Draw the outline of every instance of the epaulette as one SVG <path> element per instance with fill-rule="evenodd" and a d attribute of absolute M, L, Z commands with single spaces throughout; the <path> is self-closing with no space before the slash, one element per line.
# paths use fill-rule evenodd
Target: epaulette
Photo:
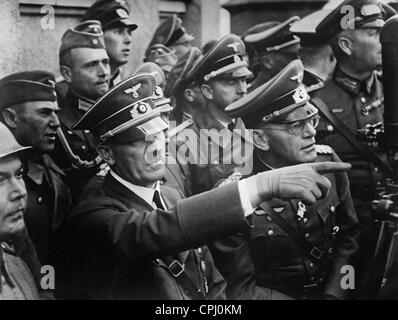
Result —
<path fill-rule="evenodd" d="M 236 172 L 232 174 L 224 180 L 222 181 L 218 184 L 215 186 L 219 187 L 232 183 L 237 182 L 244 176 L 241 173 L 237 172 Z"/>
<path fill-rule="evenodd" d="M 186 128 L 190 126 L 194 123 L 191 117 L 176 127 L 170 130 L 169 131 L 168 137 L 170 138 L 176 135 Z"/>
<path fill-rule="evenodd" d="M 324 87 L 324 83 L 323 82 L 319 82 L 319 83 L 311 85 L 306 88 L 307 93 L 313 92 L 319 90 Z"/>
<path fill-rule="evenodd" d="M 330 146 L 326 145 L 315 145 L 317 154 L 322 155 L 330 155 L 333 153 L 333 149 Z"/>

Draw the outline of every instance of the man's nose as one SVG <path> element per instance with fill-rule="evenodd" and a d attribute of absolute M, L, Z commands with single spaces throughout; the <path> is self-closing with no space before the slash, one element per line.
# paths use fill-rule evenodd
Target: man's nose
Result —
<path fill-rule="evenodd" d="M 240 80 L 238 83 L 238 92 L 241 94 L 246 94 L 247 92 L 247 84 L 246 80 Z"/>
<path fill-rule="evenodd" d="M 131 31 L 127 30 L 125 30 L 123 35 L 123 39 L 125 44 L 130 44 L 132 41 L 132 35 Z"/>
<path fill-rule="evenodd" d="M 316 130 L 313 125 L 310 124 L 312 123 L 306 122 L 305 127 L 304 125 L 304 129 L 303 131 L 304 137 L 311 137 L 311 138 L 315 136 L 316 134 Z"/>
<path fill-rule="evenodd" d="M 15 177 L 14 176 L 11 180 L 11 187 L 10 200 L 12 201 L 16 201 L 21 199 L 26 198 L 27 194 L 26 188 L 23 179 L 19 179 Z"/>
<path fill-rule="evenodd" d="M 60 127 L 60 121 L 58 116 L 54 111 L 51 116 L 50 125 L 52 127 L 56 127 L 56 128 Z"/>

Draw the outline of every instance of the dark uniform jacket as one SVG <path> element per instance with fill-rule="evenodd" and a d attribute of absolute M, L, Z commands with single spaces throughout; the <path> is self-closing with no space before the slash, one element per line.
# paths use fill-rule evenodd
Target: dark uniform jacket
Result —
<path fill-rule="evenodd" d="M 37 290 L 34 279 L 29 269 L 20 257 L 18 257 L 13 247 L 3 242 L 0 248 L 0 300 L 38 300 L 39 296 Z"/>
<path fill-rule="evenodd" d="M 74 154 L 78 156 L 83 160 L 90 161 L 96 159 L 98 155 L 95 147 L 96 145 L 94 139 L 89 131 L 85 130 L 73 130 L 72 127 L 83 115 L 88 108 L 91 107 L 91 102 L 79 98 L 69 89 L 64 99 L 60 100 L 59 103 L 61 109 L 58 115 L 61 123 L 61 128 Z M 95 165 L 91 168 L 80 168 L 78 169 L 73 166 L 71 159 L 66 152 L 59 139 L 57 139 L 54 150 L 51 155 L 56 163 L 65 173 L 67 177 L 66 179 L 67 183 L 71 190 L 73 200 L 76 201 L 86 182 L 95 175 L 98 170 L 98 165 Z"/>
<path fill-rule="evenodd" d="M 382 84 L 375 74 L 366 82 L 361 82 L 346 75 L 337 67 L 332 79 L 325 83 L 325 87 L 313 94 L 318 97 L 328 106 L 332 113 L 346 125 L 355 136 L 358 129 L 362 129 L 368 124 L 374 124 L 379 122 L 383 122 L 383 117 L 384 107 L 383 103 L 376 103 L 374 107 L 368 108 L 375 102 L 382 102 L 383 97 Z M 352 168 L 348 173 L 353 198 L 356 198 L 368 201 L 374 197 L 373 193 L 376 183 L 381 177 L 381 170 L 364 158 L 344 137 L 331 123 L 322 117 L 318 127 L 316 139 L 318 143 L 331 146 L 343 161 L 348 162 L 352 164 Z M 383 155 L 380 151 L 370 148 L 374 152 L 382 159 Z"/>
<path fill-rule="evenodd" d="M 173 208 L 173 203 L 178 198 L 175 191 L 167 188 L 162 189 L 166 205 L 171 207 L 170 211 L 155 210 L 139 197 L 108 174 L 101 187 L 96 189 L 74 209 L 58 235 L 59 251 L 65 253 L 68 263 L 63 262 L 57 269 L 59 274 L 70 275 L 63 280 L 58 280 L 59 286 L 66 283 L 70 286 L 68 297 L 73 298 L 106 299 L 197 299 L 206 297 L 208 299 L 221 299 L 225 297 L 225 284 L 223 279 L 215 268 L 207 247 L 186 251 L 190 248 L 196 248 L 236 230 L 246 229 L 249 225 L 243 216 L 237 184 L 215 191 L 204 200 L 203 195 L 178 201 Z M 186 265 L 186 274 L 195 286 L 190 285 L 180 277 L 172 276 L 166 265 L 171 265 L 175 258 Z M 178 263 L 174 263 L 173 270 L 178 273 Z M 163 258 L 171 254 L 172 258 Z"/>
<path fill-rule="evenodd" d="M 252 148 L 247 152 L 241 149 L 247 132 L 242 120 L 238 118 L 231 129 L 226 129 L 221 123 L 214 119 L 204 110 L 198 110 L 189 121 L 190 125 L 177 134 L 170 141 L 168 150 L 181 166 L 181 170 L 184 175 L 184 191 L 186 195 L 198 194 L 211 189 L 221 180 L 226 178 L 233 173 L 236 168 L 246 166 L 250 166 L 252 158 L 246 159 L 246 155 L 252 153 Z M 180 161 L 179 155 L 189 155 L 186 162 Z M 225 139 L 218 139 L 220 130 L 223 130 Z M 212 129 L 215 133 L 214 137 L 211 133 Z M 209 130 L 207 134 L 205 130 Z M 232 130 L 236 130 L 232 134 Z"/>
<path fill-rule="evenodd" d="M 51 264 L 52 249 L 54 232 L 65 218 L 70 209 L 71 203 L 71 199 L 69 189 L 64 181 L 65 175 L 62 171 L 53 161 L 48 155 L 42 155 L 40 161 L 28 160 L 29 169 L 24 179 L 27 192 L 27 202 L 24 217 L 25 223 L 30 237 L 36 248 L 39 259 L 42 264 Z"/>
<path fill-rule="evenodd" d="M 233 299 L 286 299 L 286 295 L 297 299 L 306 298 L 314 298 L 321 299 L 323 295 L 330 295 L 339 298 L 344 298 L 347 294 L 340 286 L 341 276 L 340 271 L 342 266 L 351 264 L 351 259 L 357 250 L 358 220 L 351 200 L 348 180 L 346 173 L 326 174 L 332 185 L 327 197 L 306 208 L 304 215 L 300 220 L 298 214 L 299 202 L 295 200 L 288 201 L 274 200 L 262 203 L 254 212 L 251 218 L 253 227 L 249 232 L 236 235 L 216 242 L 210 246 L 215 262 L 228 284 L 227 297 Z M 323 146 L 323 153 L 318 156 L 317 162 L 330 161 L 340 161 L 330 148 Z M 285 221 L 294 231 L 295 237 L 301 239 L 296 241 L 286 227 L 279 224 L 270 213 L 277 215 Z M 254 155 L 254 174 L 264 171 L 269 169 Z"/>

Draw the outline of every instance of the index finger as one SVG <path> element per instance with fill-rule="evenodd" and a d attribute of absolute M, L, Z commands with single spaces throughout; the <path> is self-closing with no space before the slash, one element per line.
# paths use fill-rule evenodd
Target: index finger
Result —
<path fill-rule="evenodd" d="M 335 172 L 342 172 L 347 171 L 351 169 L 351 164 L 342 162 L 321 162 L 317 163 L 312 163 L 312 168 L 320 174 L 323 174 Z"/>

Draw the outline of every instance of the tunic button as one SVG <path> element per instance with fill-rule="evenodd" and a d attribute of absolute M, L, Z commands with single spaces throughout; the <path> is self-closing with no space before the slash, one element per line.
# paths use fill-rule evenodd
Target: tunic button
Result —
<path fill-rule="evenodd" d="M 330 207 L 330 211 L 333 213 L 335 213 L 335 207 L 333 205 Z"/>
<path fill-rule="evenodd" d="M 361 97 L 361 99 L 360 99 L 362 103 L 366 103 L 366 98 L 365 97 Z"/>
<path fill-rule="evenodd" d="M 305 224 L 307 223 L 309 219 L 308 218 L 304 218 L 303 221 L 304 225 Z"/>
<path fill-rule="evenodd" d="M 308 233 L 306 233 L 305 236 L 306 239 L 309 239 L 311 235 Z"/>
<path fill-rule="evenodd" d="M 273 230 L 269 230 L 267 234 L 269 235 L 267 236 L 273 236 L 274 235 L 274 231 Z"/>
<path fill-rule="evenodd" d="M 312 262 L 311 262 L 308 264 L 309 268 L 313 268 L 314 267 L 314 263 Z"/>
<path fill-rule="evenodd" d="M 334 131 L 334 127 L 332 125 L 328 125 L 326 129 L 328 130 L 326 131 L 333 132 Z"/>
<path fill-rule="evenodd" d="M 86 146 L 84 144 L 82 147 L 82 150 L 86 150 Z"/>
<path fill-rule="evenodd" d="M 199 254 L 202 254 L 202 248 L 198 248 L 197 250 Z"/>
<path fill-rule="evenodd" d="M 38 203 L 42 203 L 43 202 L 43 198 L 42 197 L 38 197 L 38 200 L 37 198 Z"/>
<path fill-rule="evenodd" d="M 378 172 L 379 170 L 378 166 L 377 168 L 376 166 L 374 169 L 375 172 Z"/>
<path fill-rule="evenodd" d="M 269 223 L 270 222 L 272 221 L 272 217 L 268 216 L 267 215 L 266 219 Z"/>
<path fill-rule="evenodd" d="M 89 134 L 91 132 L 88 130 L 84 130 L 84 133 Z"/>
<path fill-rule="evenodd" d="M 70 135 L 73 135 L 73 132 L 69 130 L 66 132 Z"/>

